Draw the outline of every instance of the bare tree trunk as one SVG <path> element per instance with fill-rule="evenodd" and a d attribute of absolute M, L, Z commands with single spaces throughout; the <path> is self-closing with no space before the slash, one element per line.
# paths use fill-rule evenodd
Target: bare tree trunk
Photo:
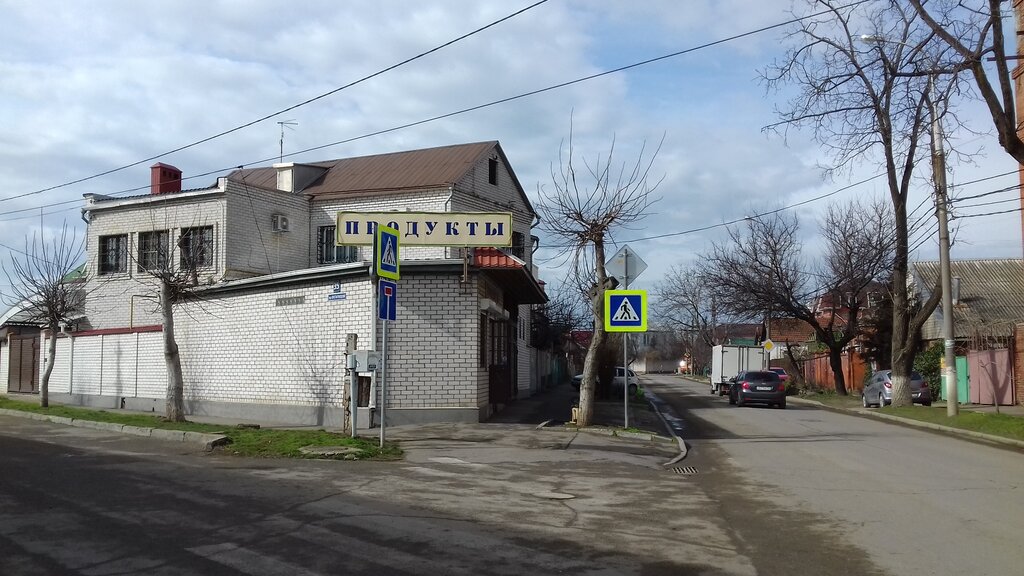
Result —
<path fill-rule="evenodd" d="M 49 326 L 50 336 L 47 346 L 47 359 L 43 374 L 41 378 L 40 387 L 40 406 L 45 408 L 49 406 L 49 397 L 48 388 L 49 380 L 55 364 L 56 346 L 56 339 L 59 328 L 59 324 L 51 322 Z"/>
<path fill-rule="evenodd" d="M 160 303 L 163 325 L 164 355 L 168 380 L 166 400 L 166 419 L 173 421 L 185 421 L 183 399 L 183 378 L 178 347 L 176 343 L 174 331 L 173 306 L 171 300 L 171 285 L 166 279 L 162 279 L 160 289 Z"/>
<path fill-rule="evenodd" d="M 577 426 L 582 427 L 590 426 L 592 420 L 598 372 L 601 360 L 599 355 L 603 350 L 607 335 L 604 329 L 604 293 L 607 277 L 604 265 L 605 255 L 603 239 L 595 241 L 594 252 L 597 283 L 596 294 L 592 301 L 592 308 L 594 320 L 594 327 L 593 336 L 585 358 L 583 376 L 580 391 L 579 413 L 577 417 Z"/>
<path fill-rule="evenodd" d="M 829 363 L 835 379 L 835 390 L 838 395 L 843 396 L 849 395 L 845 383 L 845 375 L 842 368 L 842 355 L 843 351 L 841 348 L 833 347 L 829 349 Z"/>
<path fill-rule="evenodd" d="M 803 363 L 797 361 L 792 351 L 792 348 L 788 339 L 785 343 L 785 348 L 786 354 L 791 363 L 793 369 L 795 373 L 794 376 L 798 377 L 801 381 L 805 380 L 804 376 Z"/>

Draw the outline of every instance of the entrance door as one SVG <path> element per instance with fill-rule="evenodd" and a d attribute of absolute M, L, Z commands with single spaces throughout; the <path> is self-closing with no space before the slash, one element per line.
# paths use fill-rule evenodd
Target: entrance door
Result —
<path fill-rule="evenodd" d="M 38 363 L 40 339 L 38 335 L 32 336 L 25 336 L 11 335 L 10 340 L 10 362 L 8 391 L 19 393 L 38 393 L 38 384 L 39 368 Z"/>
<path fill-rule="evenodd" d="M 496 320 L 490 319 L 488 323 L 489 346 L 487 351 L 488 359 L 489 403 L 493 405 L 499 404 L 507 404 L 513 396 L 512 388 L 514 385 L 512 368 L 511 341 L 514 336 L 510 323 L 503 320 Z"/>

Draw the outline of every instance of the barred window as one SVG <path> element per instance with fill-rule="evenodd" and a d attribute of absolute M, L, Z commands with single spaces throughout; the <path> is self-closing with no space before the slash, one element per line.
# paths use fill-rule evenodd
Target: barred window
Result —
<path fill-rule="evenodd" d="M 179 241 L 180 261 L 183 270 L 192 270 L 214 266 L 214 235 L 212 226 L 199 227 L 187 228 L 182 231 Z"/>
<path fill-rule="evenodd" d="M 354 246 L 337 246 L 335 236 L 336 226 L 321 226 L 318 228 L 317 245 L 317 263 L 322 264 L 349 263 L 358 261 L 358 247 Z"/>
<path fill-rule="evenodd" d="M 127 258 L 128 234 L 119 234 L 121 235 L 101 236 L 99 239 L 99 273 L 103 274 L 122 273 L 127 271 Z"/>
<path fill-rule="evenodd" d="M 167 267 L 168 249 L 168 243 L 169 235 L 167 230 L 160 231 L 140 232 L 138 235 L 138 249 L 137 266 L 139 271 L 154 270 L 161 270 Z"/>

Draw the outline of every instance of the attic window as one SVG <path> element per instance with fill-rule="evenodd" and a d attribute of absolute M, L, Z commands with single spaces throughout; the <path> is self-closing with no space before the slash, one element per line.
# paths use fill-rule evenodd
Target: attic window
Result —
<path fill-rule="evenodd" d="M 498 170 L 498 162 L 496 158 L 492 158 L 488 160 L 488 179 L 489 183 L 493 185 L 497 185 Z"/>

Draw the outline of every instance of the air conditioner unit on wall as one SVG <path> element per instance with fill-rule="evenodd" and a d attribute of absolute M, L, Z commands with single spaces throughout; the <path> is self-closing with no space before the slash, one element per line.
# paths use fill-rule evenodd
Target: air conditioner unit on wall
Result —
<path fill-rule="evenodd" d="M 289 232 L 289 222 L 286 216 L 279 214 L 274 214 L 272 217 L 272 230 L 275 232 Z"/>

